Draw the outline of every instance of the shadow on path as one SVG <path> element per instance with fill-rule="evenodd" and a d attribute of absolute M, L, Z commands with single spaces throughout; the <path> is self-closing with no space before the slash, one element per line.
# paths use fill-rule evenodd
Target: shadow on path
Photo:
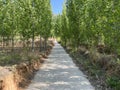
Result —
<path fill-rule="evenodd" d="M 37 73 L 35 77 L 30 85 L 26 90 L 95 90 L 93 86 L 92 87 L 90 83 L 86 78 L 86 77 L 76 66 L 73 62 L 72 60 L 62 47 L 57 43 L 56 44 L 48 58 L 44 64 Z"/>

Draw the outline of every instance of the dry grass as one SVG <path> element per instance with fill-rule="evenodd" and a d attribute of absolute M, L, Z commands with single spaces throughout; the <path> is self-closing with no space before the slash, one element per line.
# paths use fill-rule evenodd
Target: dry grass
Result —
<path fill-rule="evenodd" d="M 75 63 L 81 68 L 79 69 L 82 69 L 84 73 L 85 73 L 89 76 L 88 77 L 92 83 L 96 88 L 96 90 L 120 90 L 120 59 L 115 55 L 108 53 L 110 54 L 106 53 L 107 54 L 99 52 L 97 48 L 95 47 L 91 47 L 93 48 L 88 49 L 83 46 L 81 47 L 79 47 L 78 51 L 73 53 L 72 54 L 70 50 L 69 53 L 71 53 L 72 57 L 75 59 Z"/>

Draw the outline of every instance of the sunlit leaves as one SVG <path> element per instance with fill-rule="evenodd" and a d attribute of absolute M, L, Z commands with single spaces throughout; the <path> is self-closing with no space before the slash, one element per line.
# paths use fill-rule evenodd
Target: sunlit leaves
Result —
<path fill-rule="evenodd" d="M 19 35 L 20 37 L 21 35 L 22 40 L 28 40 L 35 37 L 36 36 L 40 36 L 48 38 L 50 34 L 51 26 L 51 21 L 52 15 L 51 11 L 50 0 L 0 0 L 0 36 L 8 36 L 12 38 Z"/>
<path fill-rule="evenodd" d="M 106 45 L 104 46 L 109 47 L 115 51 L 120 51 L 118 50 L 120 43 L 116 43 L 116 42 L 120 42 L 119 36 L 120 32 L 120 1 L 118 0 L 67 0 L 66 5 L 66 14 L 68 19 L 69 25 L 69 33 L 71 33 L 67 36 L 71 36 L 68 39 L 73 42 L 70 43 L 76 47 L 80 45 L 81 44 L 85 44 L 95 46 L 101 44 L 99 43 Z M 66 35 L 62 34 L 63 36 L 60 37 L 65 37 L 67 34 Z M 64 20 L 60 21 L 63 22 L 64 22 Z M 65 42 L 64 39 L 63 41 Z M 64 15 L 63 13 L 62 15 Z M 117 50 L 116 48 L 117 46 Z"/>

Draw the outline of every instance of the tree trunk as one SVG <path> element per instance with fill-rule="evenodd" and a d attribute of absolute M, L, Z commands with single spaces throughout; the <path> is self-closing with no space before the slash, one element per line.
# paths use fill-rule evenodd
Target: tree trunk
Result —
<path fill-rule="evenodd" d="M 65 37 L 65 49 L 67 46 L 67 39 Z"/>
<path fill-rule="evenodd" d="M 14 36 L 12 36 L 12 52 L 14 52 Z"/>
<path fill-rule="evenodd" d="M 33 31 L 32 42 L 32 52 L 34 52 L 34 29 Z"/>
<path fill-rule="evenodd" d="M 39 52 L 43 51 L 42 50 L 42 38 L 40 34 L 40 41 L 39 48 Z"/>
<path fill-rule="evenodd" d="M 4 37 L 3 35 L 2 47 L 4 48 Z"/>
<path fill-rule="evenodd" d="M 45 51 L 47 47 L 47 38 L 45 36 L 44 47 Z"/>

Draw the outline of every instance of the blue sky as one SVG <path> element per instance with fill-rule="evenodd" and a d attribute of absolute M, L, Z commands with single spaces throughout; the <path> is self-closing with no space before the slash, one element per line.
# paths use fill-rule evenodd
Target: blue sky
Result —
<path fill-rule="evenodd" d="M 64 0 L 51 0 L 52 10 L 53 14 L 58 14 L 62 12 L 62 8 L 63 6 Z"/>

